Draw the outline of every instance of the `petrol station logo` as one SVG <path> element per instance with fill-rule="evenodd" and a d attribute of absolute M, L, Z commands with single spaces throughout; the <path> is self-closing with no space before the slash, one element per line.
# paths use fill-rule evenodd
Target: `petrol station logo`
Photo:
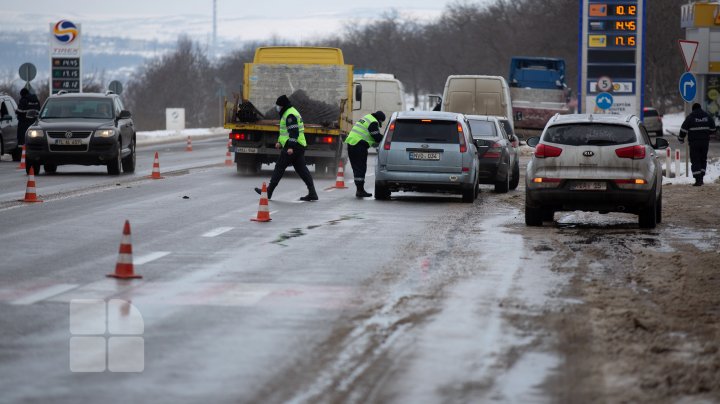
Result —
<path fill-rule="evenodd" d="M 66 20 L 61 20 L 54 25 L 53 29 L 53 33 L 56 39 L 61 42 L 65 44 L 69 44 L 73 42 L 79 35 L 79 31 L 76 25 L 70 21 Z"/>

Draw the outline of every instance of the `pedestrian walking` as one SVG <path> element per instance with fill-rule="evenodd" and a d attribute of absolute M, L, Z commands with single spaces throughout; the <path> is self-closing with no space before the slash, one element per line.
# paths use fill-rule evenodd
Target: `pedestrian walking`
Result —
<path fill-rule="evenodd" d="M 684 140 L 687 135 L 690 151 L 691 169 L 695 182 L 692 186 L 703 186 L 703 178 L 706 172 L 707 162 L 707 157 L 709 146 L 709 136 L 716 131 L 716 126 L 713 118 L 701 108 L 700 104 L 694 103 L 692 107 L 692 111 L 685 119 L 681 126 L 679 137 L 680 143 L 684 143 Z"/>
<path fill-rule="evenodd" d="M 354 182 L 356 186 L 356 197 L 360 198 L 373 196 L 372 194 L 365 191 L 364 187 L 367 165 L 368 149 L 371 147 L 376 147 L 382 139 L 380 128 L 385 119 L 385 114 L 381 111 L 377 111 L 366 115 L 355 123 L 345 141 L 348 151 L 348 155 L 354 174 Z"/>
<path fill-rule="evenodd" d="M 39 111 L 40 105 L 39 101 L 36 95 L 30 92 L 26 87 L 20 90 L 20 97 L 17 110 L 18 124 L 17 133 L 18 145 L 24 145 L 25 139 L 25 133 L 35 120 L 27 118 L 27 113 L 31 111 Z"/>
<path fill-rule="evenodd" d="M 304 133 L 304 126 L 302 118 L 297 109 L 292 106 L 289 98 L 285 95 L 281 95 L 276 101 L 276 109 L 280 116 L 279 136 L 275 147 L 281 149 L 280 156 L 275 166 L 267 191 L 268 199 L 272 199 L 272 194 L 283 176 L 286 169 L 289 165 L 293 166 L 295 170 L 308 188 L 308 194 L 300 198 L 300 200 L 307 201 L 315 201 L 319 200 L 312 177 L 306 165 L 304 157 L 305 149 L 307 145 Z M 260 195 L 262 191 L 259 187 L 254 190 Z"/>

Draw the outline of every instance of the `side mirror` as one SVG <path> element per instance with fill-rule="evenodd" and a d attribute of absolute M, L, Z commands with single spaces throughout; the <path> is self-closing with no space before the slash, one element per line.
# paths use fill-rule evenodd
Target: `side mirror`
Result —
<path fill-rule="evenodd" d="M 37 119 L 39 116 L 39 111 L 37 110 L 29 110 L 26 114 L 26 118 L 31 119 Z"/>
<path fill-rule="evenodd" d="M 662 138 L 656 138 L 655 143 L 653 146 L 654 149 L 665 149 L 669 146 L 669 142 L 666 139 Z"/>
<path fill-rule="evenodd" d="M 472 140 L 474 145 L 477 147 L 479 147 L 478 140 L 478 139 L 473 138 Z"/>
<path fill-rule="evenodd" d="M 358 83 L 356 83 L 355 86 L 355 101 L 360 102 L 362 101 L 362 84 Z"/>
<path fill-rule="evenodd" d="M 514 120 L 518 121 L 522 121 L 523 119 L 523 115 L 521 111 L 519 111 L 515 113 Z"/>
<path fill-rule="evenodd" d="M 539 143 L 540 141 L 540 137 L 538 136 L 534 136 L 536 137 L 531 137 L 526 140 L 526 144 L 531 147 L 536 147 Z"/>
<path fill-rule="evenodd" d="M 132 115 L 130 111 L 126 110 L 122 110 L 118 116 L 118 119 L 127 119 L 132 117 Z"/>

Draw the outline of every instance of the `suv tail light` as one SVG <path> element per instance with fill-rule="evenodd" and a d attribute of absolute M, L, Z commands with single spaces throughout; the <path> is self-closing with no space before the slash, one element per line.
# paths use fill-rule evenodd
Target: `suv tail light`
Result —
<path fill-rule="evenodd" d="M 395 121 L 392 121 L 389 126 L 387 135 L 383 146 L 384 150 L 390 150 L 391 148 L 391 142 L 392 136 L 395 126 Z"/>
<path fill-rule="evenodd" d="M 485 152 L 485 154 L 481 157 L 484 158 L 500 158 L 502 149 L 500 144 L 496 142 Z"/>
<path fill-rule="evenodd" d="M 467 152 L 467 146 L 462 126 L 459 122 L 457 125 L 457 127 L 459 138 L 460 148 L 460 152 L 463 153 Z"/>
<path fill-rule="evenodd" d="M 542 158 L 553 157 L 557 157 L 561 155 L 563 149 L 556 147 L 547 145 L 542 143 L 537 145 L 535 152 L 535 157 Z"/>
<path fill-rule="evenodd" d="M 640 159 L 644 159 L 646 155 L 646 151 L 644 146 L 640 145 L 634 145 L 636 146 L 631 146 L 620 148 L 615 150 L 616 155 L 621 158 Z"/>

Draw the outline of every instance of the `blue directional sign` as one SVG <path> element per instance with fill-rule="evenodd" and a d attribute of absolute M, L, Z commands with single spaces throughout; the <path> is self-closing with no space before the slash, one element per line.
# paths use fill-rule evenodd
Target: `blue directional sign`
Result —
<path fill-rule="evenodd" d="M 697 91 L 697 80 L 693 74 L 689 72 L 685 72 L 681 77 L 679 81 L 679 90 L 682 97 L 686 102 L 691 102 L 695 99 Z"/>
<path fill-rule="evenodd" d="M 613 101 L 613 97 L 610 93 L 604 92 L 597 94 L 595 102 L 597 106 L 597 107 L 603 110 L 606 110 L 610 108 L 613 104 L 614 100 Z"/>

